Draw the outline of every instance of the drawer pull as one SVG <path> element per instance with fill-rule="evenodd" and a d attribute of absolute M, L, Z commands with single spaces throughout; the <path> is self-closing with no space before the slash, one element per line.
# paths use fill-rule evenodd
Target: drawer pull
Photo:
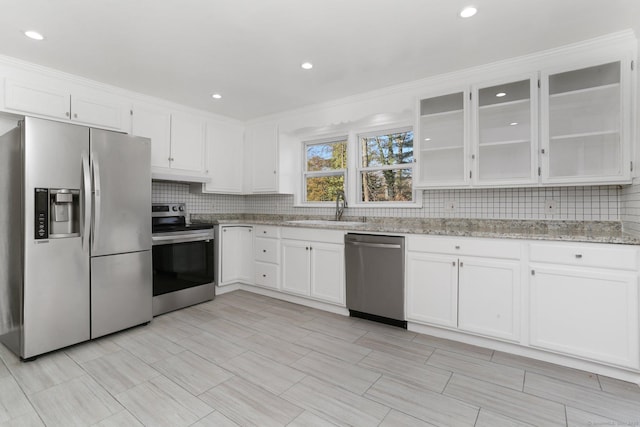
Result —
<path fill-rule="evenodd" d="M 578 259 L 580 259 L 584 256 L 581 254 L 575 254 L 575 258 Z"/>
<path fill-rule="evenodd" d="M 264 229 L 263 234 L 267 234 L 267 231 L 265 230 Z"/>
<path fill-rule="evenodd" d="M 261 275 L 265 278 L 267 277 L 266 274 Z"/>
<path fill-rule="evenodd" d="M 263 249 L 263 253 L 266 253 L 266 249 Z"/>
<path fill-rule="evenodd" d="M 460 249 L 460 247 L 461 246 L 457 245 L 456 244 L 455 249 Z"/>

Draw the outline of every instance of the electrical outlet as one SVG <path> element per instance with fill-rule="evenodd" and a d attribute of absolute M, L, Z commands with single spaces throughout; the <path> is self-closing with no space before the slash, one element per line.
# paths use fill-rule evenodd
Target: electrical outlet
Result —
<path fill-rule="evenodd" d="M 544 214 L 548 214 L 553 215 L 558 213 L 557 210 L 557 201 L 555 200 L 545 200 Z"/>
<path fill-rule="evenodd" d="M 457 208 L 457 202 L 454 200 L 449 200 L 444 202 L 444 208 L 445 212 L 455 212 Z"/>

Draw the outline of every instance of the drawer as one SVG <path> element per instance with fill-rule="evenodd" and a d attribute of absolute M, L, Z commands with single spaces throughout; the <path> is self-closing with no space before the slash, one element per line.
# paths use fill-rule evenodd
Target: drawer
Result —
<path fill-rule="evenodd" d="M 407 237 L 407 250 L 412 251 L 458 255 L 499 258 L 508 259 L 520 259 L 521 255 L 522 242 L 515 240 L 489 239 L 458 237 L 445 237 L 423 236 L 411 235 Z"/>
<path fill-rule="evenodd" d="M 256 237 L 254 249 L 255 253 L 255 260 L 265 262 L 277 264 L 278 262 L 279 244 L 279 240 L 266 238 Z"/>
<path fill-rule="evenodd" d="M 302 240 L 312 242 L 322 242 L 329 243 L 344 244 L 344 239 L 345 231 L 323 229 L 291 227 L 282 227 L 281 236 L 284 239 Z"/>
<path fill-rule="evenodd" d="M 278 287 L 278 279 L 279 269 L 278 265 L 259 262 L 255 262 L 255 284 L 261 286 L 277 289 Z"/>
<path fill-rule="evenodd" d="M 530 246 L 530 261 L 578 266 L 633 270 L 637 269 L 638 263 L 637 249 L 633 247 L 615 245 L 599 244 L 563 244 L 541 243 L 532 243 Z"/>
<path fill-rule="evenodd" d="M 280 228 L 276 226 L 260 225 L 255 225 L 254 228 L 256 236 L 268 238 L 280 238 Z"/>

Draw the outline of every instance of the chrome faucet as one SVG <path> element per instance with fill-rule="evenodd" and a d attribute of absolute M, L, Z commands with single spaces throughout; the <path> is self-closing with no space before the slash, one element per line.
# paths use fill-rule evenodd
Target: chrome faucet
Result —
<path fill-rule="evenodd" d="M 336 202 L 335 221 L 340 221 L 341 218 L 343 214 L 345 208 L 347 208 L 347 202 L 346 200 L 344 191 L 339 190 L 336 194 Z M 340 203 L 340 199 L 342 199 L 342 203 Z"/>

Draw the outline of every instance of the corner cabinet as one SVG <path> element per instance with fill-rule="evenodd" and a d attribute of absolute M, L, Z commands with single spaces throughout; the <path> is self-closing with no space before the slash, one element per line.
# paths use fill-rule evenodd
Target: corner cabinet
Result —
<path fill-rule="evenodd" d="M 223 286 L 235 283 L 240 283 L 253 284 L 254 277 L 253 270 L 253 260 L 254 256 L 253 245 L 253 227 L 242 225 L 219 225 L 218 246 L 218 286 Z"/>
<path fill-rule="evenodd" d="M 279 157 L 278 144 L 278 127 L 276 123 L 262 123 L 249 125 L 246 130 L 245 137 L 245 142 L 249 157 L 250 164 L 248 170 L 248 181 L 250 185 L 249 191 L 253 193 L 277 193 L 279 190 L 279 184 L 278 161 Z"/>
<path fill-rule="evenodd" d="M 555 184 L 574 183 L 629 182 L 631 178 L 630 132 L 631 128 L 631 59 L 624 59 L 577 68 L 558 68 L 542 70 L 541 76 L 542 108 L 542 138 L 541 145 L 543 182 Z"/>

